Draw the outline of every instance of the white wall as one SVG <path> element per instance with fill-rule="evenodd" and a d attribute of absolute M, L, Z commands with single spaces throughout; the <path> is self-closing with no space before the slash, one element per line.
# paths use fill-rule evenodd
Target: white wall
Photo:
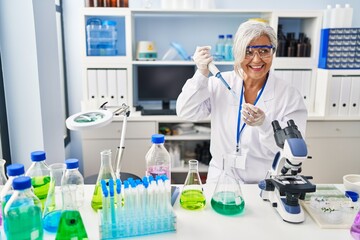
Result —
<path fill-rule="evenodd" d="M 65 156 L 63 137 L 63 111 L 61 107 L 59 72 L 55 15 L 55 6 L 53 1 L 35 0 L 31 1 L 14 0 L 10 1 L 0 1 L 0 47 L 2 58 L 6 103 L 12 161 L 18 163 L 23 163 L 27 169 L 30 164 L 30 152 L 36 150 L 43 150 L 47 152 L 48 163 L 63 161 Z"/>

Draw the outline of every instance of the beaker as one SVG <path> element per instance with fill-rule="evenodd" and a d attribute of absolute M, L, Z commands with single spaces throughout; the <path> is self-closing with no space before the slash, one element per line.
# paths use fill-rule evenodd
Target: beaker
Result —
<path fill-rule="evenodd" d="M 55 233 L 57 230 L 59 224 L 62 208 L 61 182 L 64 172 L 66 168 L 66 165 L 62 163 L 54 163 L 49 166 L 50 170 L 50 185 L 48 193 L 45 204 L 43 215 L 43 226 L 45 230 Z"/>
<path fill-rule="evenodd" d="M 190 210 L 198 210 L 204 208 L 206 204 L 206 199 L 203 193 L 203 189 L 201 181 L 198 170 L 198 161 L 196 160 L 189 160 L 189 171 L 186 178 L 182 191 L 180 198 L 180 205 L 184 208 Z"/>
<path fill-rule="evenodd" d="M 113 179 L 115 183 L 115 174 L 111 164 L 111 150 L 105 150 L 100 153 L 101 157 L 101 164 L 96 184 L 91 203 L 92 208 L 96 211 L 99 209 L 102 209 L 102 192 L 101 185 L 100 183 L 102 179 L 106 181 L 106 182 L 108 186 L 108 183 L 109 179 Z"/>
<path fill-rule="evenodd" d="M 218 180 L 214 193 L 211 200 L 211 205 L 214 210 L 219 213 L 225 215 L 233 215 L 242 213 L 245 205 L 245 202 L 242 195 L 240 184 L 234 173 L 235 169 L 233 168 L 235 167 L 236 155 L 234 154 L 226 154 L 223 158 L 223 169 L 221 174 Z"/>

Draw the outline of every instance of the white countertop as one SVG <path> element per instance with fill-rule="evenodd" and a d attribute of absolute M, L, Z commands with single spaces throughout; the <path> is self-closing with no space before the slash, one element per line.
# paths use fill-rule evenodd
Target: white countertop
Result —
<path fill-rule="evenodd" d="M 255 240 L 261 239 L 274 240 L 288 239 L 295 240 L 314 240 L 312 239 L 341 240 L 352 239 L 348 229 L 321 229 L 311 218 L 306 212 L 306 220 L 300 224 L 291 224 L 283 221 L 277 213 L 276 210 L 271 207 L 270 203 L 262 200 L 259 195 L 260 191 L 257 185 L 241 185 L 243 196 L 245 200 L 245 210 L 241 215 L 233 216 L 224 216 L 217 213 L 211 207 L 210 202 L 215 185 L 204 185 L 204 192 L 207 200 L 205 209 L 198 211 L 193 211 L 182 209 L 179 204 L 179 196 L 175 204 L 174 208 L 177 218 L 177 231 L 173 232 L 134 237 L 128 239 L 159 239 L 163 240 L 172 239 L 181 239 L 188 240 L 195 239 L 199 240 L 206 239 L 232 239 Z M 85 185 L 85 206 L 80 210 L 87 232 L 89 239 L 99 239 L 98 216 L 91 208 L 90 203 L 94 187 L 93 185 Z M 55 239 L 55 234 L 51 235 L 45 232 L 44 239 Z"/>

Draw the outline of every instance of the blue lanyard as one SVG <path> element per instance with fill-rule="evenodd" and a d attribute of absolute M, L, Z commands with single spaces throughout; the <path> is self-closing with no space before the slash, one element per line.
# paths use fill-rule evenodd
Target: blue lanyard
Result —
<path fill-rule="evenodd" d="M 240 136 L 242 132 L 246 125 L 246 123 L 243 123 L 240 130 L 241 114 L 242 106 L 244 91 L 244 80 L 243 83 L 240 98 L 239 108 L 238 112 L 237 129 L 236 147 L 236 152 L 240 151 L 239 150 Z M 265 88 L 267 82 L 268 74 L 265 80 L 264 84 L 261 89 L 259 94 L 258 94 L 254 103 L 255 106 L 256 104 L 260 98 Z"/>

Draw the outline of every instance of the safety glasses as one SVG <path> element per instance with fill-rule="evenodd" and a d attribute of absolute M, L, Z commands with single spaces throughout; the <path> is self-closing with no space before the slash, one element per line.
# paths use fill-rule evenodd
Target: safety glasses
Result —
<path fill-rule="evenodd" d="M 271 57 L 274 52 L 274 47 L 271 45 L 255 45 L 253 46 L 249 46 L 246 48 L 245 59 L 250 60 L 254 58 L 256 52 L 258 54 L 261 59 L 267 58 Z"/>

